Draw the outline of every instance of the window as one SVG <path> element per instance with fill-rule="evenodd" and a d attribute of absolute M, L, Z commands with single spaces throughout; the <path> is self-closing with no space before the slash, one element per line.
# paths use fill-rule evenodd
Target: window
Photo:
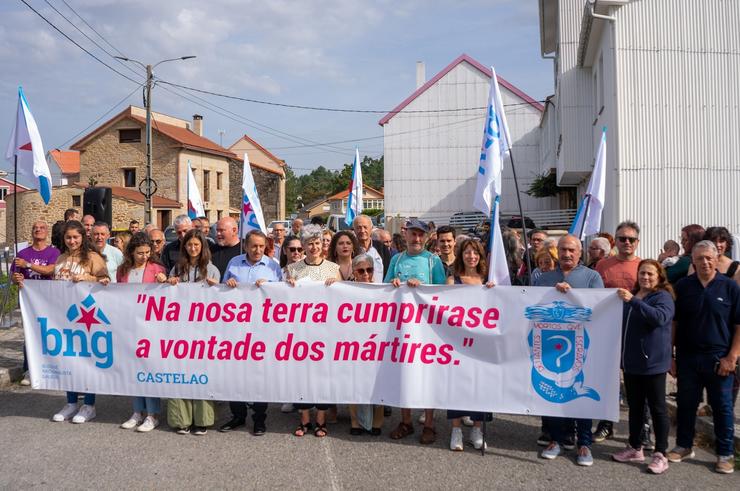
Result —
<path fill-rule="evenodd" d="M 137 143 L 141 142 L 141 131 L 140 127 L 135 129 L 123 129 L 119 130 L 119 143 Z"/>
<path fill-rule="evenodd" d="M 204 170 L 203 173 L 203 200 L 207 202 L 210 201 L 210 182 L 209 184 L 210 176 L 210 171 Z"/>
<path fill-rule="evenodd" d="M 124 186 L 130 188 L 136 187 L 136 169 L 132 168 L 122 169 L 123 173 Z"/>
<path fill-rule="evenodd" d="M 216 189 L 218 190 L 222 190 L 223 186 L 223 173 L 221 172 L 217 172 L 216 175 Z"/>
<path fill-rule="evenodd" d="M 81 195 L 73 195 L 72 198 L 72 207 L 80 207 L 81 205 Z"/>
<path fill-rule="evenodd" d="M 220 220 L 223 216 L 223 210 L 217 210 L 217 220 Z"/>
<path fill-rule="evenodd" d="M 8 193 L 9 189 L 8 187 L 0 187 L 0 201 L 5 201 L 6 197 Z"/>

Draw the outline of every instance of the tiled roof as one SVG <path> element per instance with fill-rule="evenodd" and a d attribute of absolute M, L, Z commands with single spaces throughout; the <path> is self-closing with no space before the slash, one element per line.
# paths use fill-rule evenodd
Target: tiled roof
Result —
<path fill-rule="evenodd" d="M 349 188 L 342 191 L 325 199 L 329 201 L 335 200 L 342 199 L 346 198 L 349 194 Z M 380 197 L 380 199 L 384 199 L 384 193 L 371 187 L 367 185 L 363 184 L 363 189 L 371 191 L 378 194 Z"/>
<path fill-rule="evenodd" d="M 198 135 L 189 129 L 175 126 L 152 119 L 152 131 L 157 131 L 180 143 L 183 147 L 208 153 L 219 155 L 230 158 L 236 158 L 235 154 L 206 138 Z M 132 114 L 129 117 L 146 125 L 146 119 Z"/>
<path fill-rule="evenodd" d="M 379 121 L 379 125 L 383 126 L 399 112 L 428 89 L 439 81 L 445 75 L 462 62 L 466 62 L 489 77 L 489 79 L 492 75 L 491 69 L 486 67 L 476 60 L 466 54 L 462 54 L 441 71 L 419 88 L 387 114 Z M 497 75 L 498 83 L 510 91 L 537 110 L 544 111 L 544 106 L 540 103 L 509 82 Z"/>
<path fill-rule="evenodd" d="M 107 186 L 112 188 L 111 189 L 113 197 L 124 199 L 138 203 L 143 204 L 145 203 L 145 198 L 143 194 L 136 189 L 117 186 Z M 155 208 L 179 208 L 183 205 L 174 200 L 155 195 L 152 198 L 152 206 Z"/>
<path fill-rule="evenodd" d="M 77 151 L 54 149 L 49 152 L 63 174 L 80 174 L 80 153 Z"/>

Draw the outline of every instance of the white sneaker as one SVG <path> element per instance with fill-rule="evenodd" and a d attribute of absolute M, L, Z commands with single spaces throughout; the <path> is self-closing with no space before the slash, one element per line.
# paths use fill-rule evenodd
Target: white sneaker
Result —
<path fill-rule="evenodd" d="M 480 427 L 472 427 L 470 434 L 470 439 L 473 446 L 476 450 L 480 450 L 485 444 L 485 448 L 487 448 L 487 444 L 484 442 L 483 437 L 482 431 Z"/>
<path fill-rule="evenodd" d="M 77 403 L 72 404 L 68 403 L 59 411 L 52 416 L 52 421 L 57 422 L 62 422 L 67 420 L 73 417 L 77 412 Z"/>
<path fill-rule="evenodd" d="M 294 407 L 293 403 L 285 403 L 281 405 L 281 412 L 284 413 L 291 413 L 294 411 Z"/>
<path fill-rule="evenodd" d="M 418 422 L 421 424 L 425 424 L 426 420 L 425 410 L 424 412 L 423 410 L 418 419 Z"/>
<path fill-rule="evenodd" d="M 132 429 L 136 427 L 141 424 L 143 419 L 141 413 L 135 411 L 130 418 L 119 426 L 123 429 Z"/>
<path fill-rule="evenodd" d="M 29 371 L 26 371 L 20 383 L 21 386 L 30 386 L 31 384 L 30 374 Z"/>
<path fill-rule="evenodd" d="M 474 426 L 474 423 L 470 416 L 465 416 L 461 418 L 461 421 L 464 426 L 470 427 Z"/>
<path fill-rule="evenodd" d="M 463 451 L 463 442 L 462 429 L 459 427 L 453 427 L 452 429 L 450 443 L 450 450 L 455 451 Z"/>
<path fill-rule="evenodd" d="M 158 419 L 152 416 L 147 416 L 142 424 L 136 428 L 136 432 L 147 432 L 151 431 L 156 428 L 159 424 Z"/>
<path fill-rule="evenodd" d="M 78 413 L 73 417 L 72 422 L 76 424 L 80 424 L 85 423 L 95 418 L 96 414 L 95 407 L 91 405 L 82 405 Z"/>

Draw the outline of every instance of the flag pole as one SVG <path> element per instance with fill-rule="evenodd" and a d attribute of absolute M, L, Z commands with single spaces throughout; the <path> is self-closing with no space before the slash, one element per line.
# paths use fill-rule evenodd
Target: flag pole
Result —
<path fill-rule="evenodd" d="M 525 255 L 528 273 L 528 277 L 527 282 L 530 284 L 524 286 L 531 286 L 532 265 L 528 245 L 528 241 L 526 223 L 522 205 L 518 182 L 513 154 L 513 148 L 509 147 L 509 154 L 512 170 L 518 206 L 521 219 L 522 239 L 525 245 Z"/>
<path fill-rule="evenodd" d="M 588 215 L 591 197 L 588 193 L 585 197 L 586 201 L 584 209 L 583 219 L 581 223 L 581 228 L 579 232 L 579 236 L 578 237 L 581 242 L 585 242 L 585 237 L 583 237 L 583 233 Z"/>
<path fill-rule="evenodd" d="M 17 181 L 18 161 L 17 150 L 14 156 L 14 171 L 13 184 L 14 218 L 14 222 L 13 226 L 14 234 L 14 260 L 18 253 L 17 246 L 18 242 L 17 231 L 17 215 L 18 217 L 17 208 Z"/>

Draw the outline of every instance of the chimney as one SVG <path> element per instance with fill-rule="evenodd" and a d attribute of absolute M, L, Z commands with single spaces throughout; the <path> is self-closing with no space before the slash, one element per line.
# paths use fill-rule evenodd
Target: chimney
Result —
<path fill-rule="evenodd" d="M 198 114 L 195 114 L 191 117 L 193 117 L 193 129 L 192 127 L 193 132 L 200 136 L 203 136 L 203 125 L 202 121 L 204 117 Z"/>
<path fill-rule="evenodd" d="M 420 88 L 426 82 L 425 77 L 425 65 L 423 61 L 416 61 L 416 89 Z"/>

